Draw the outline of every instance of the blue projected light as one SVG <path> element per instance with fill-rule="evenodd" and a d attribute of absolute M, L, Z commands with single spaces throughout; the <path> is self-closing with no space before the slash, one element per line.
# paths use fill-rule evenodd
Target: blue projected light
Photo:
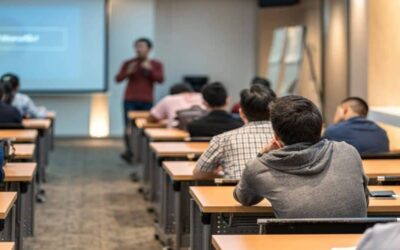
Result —
<path fill-rule="evenodd" d="M 105 31 L 105 7 L 105 0 L 43 0 L 39 2 L 34 0 L 2 0 L 0 4 L 0 74 L 11 72 L 20 76 L 22 90 L 40 92 L 56 92 L 67 91 L 71 92 L 92 91 L 105 91 Z"/>

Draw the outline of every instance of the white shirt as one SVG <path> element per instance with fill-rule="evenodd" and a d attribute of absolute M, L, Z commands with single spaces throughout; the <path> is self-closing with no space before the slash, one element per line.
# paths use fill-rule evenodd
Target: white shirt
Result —
<path fill-rule="evenodd" d="M 18 109 L 22 116 L 24 116 L 34 118 L 45 118 L 47 114 L 47 111 L 45 107 L 39 107 L 35 105 L 31 98 L 27 95 L 20 93 L 16 93 L 12 101 L 11 105 L 16 108 Z"/>

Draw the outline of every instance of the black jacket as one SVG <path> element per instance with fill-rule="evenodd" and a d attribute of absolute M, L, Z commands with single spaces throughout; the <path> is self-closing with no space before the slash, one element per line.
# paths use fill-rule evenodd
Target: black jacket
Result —
<path fill-rule="evenodd" d="M 9 105 L 4 103 L 5 102 L 0 102 L 0 123 L 20 124 L 22 121 L 22 117 L 18 110 L 15 108 Z"/>
<path fill-rule="evenodd" d="M 221 110 L 214 110 L 205 116 L 194 121 L 187 125 L 188 131 L 191 137 L 212 137 L 219 134 L 241 127 L 243 124 L 243 122 L 237 119 L 233 118 L 230 114 L 225 111 Z"/>

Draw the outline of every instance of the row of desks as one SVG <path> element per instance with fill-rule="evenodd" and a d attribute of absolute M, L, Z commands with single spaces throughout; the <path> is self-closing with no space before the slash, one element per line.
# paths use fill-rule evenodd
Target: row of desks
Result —
<path fill-rule="evenodd" d="M 34 220 L 36 185 L 37 180 L 42 179 L 38 176 L 38 172 L 42 169 L 43 179 L 48 159 L 48 152 L 53 148 L 54 132 L 54 124 L 55 114 L 51 113 L 49 119 L 27 119 L 23 120 L 23 127 L 16 129 L 10 129 L 0 128 L 0 138 L 13 140 L 13 145 L 11 152 L 13 155 L 10 162 L 6 164 L 3 168 L 5 175 L 4 183 L 0 185 L 2 192 L 0 192 L 0 224 L 1 228 L 0 233 L 0 250 L 23 249 L 23 238 L 26 236 L 33 236 L 34 232 Z"/>
<path fill-rule="evenodd" d="M 211 181 L 199 181 L 194 179 L 192 174 L 195 162 L 187 159 L 195 159 L 202 154 L 209 144 L 202 142 L 184 142 L 188 136 L 186 132 L 173 129 L 149 128 L 140 128 L 138 148 L 143 149 L 144 169 L 152 172 L 153 177 L 149 179 L 149 186 L 153 188 L 154 195 L 150 196 L 150 200 L 155 207 L 158 222 L 156 227 L 157 232 L 167 235 L 166 240 L 170 240 L 170 237 L 175 237 L 174 242 L 175 249 L 191 245 L 191 249 L 211 249 L 211 234 L 216 234 L 212 239 L 213 246 L 217 249 L 256 249 L 264 244 L 252 245 L 252 237 L 262 239 L 265 235 L 257 236 L 228 236 L 218 234 L 236 233 L 243 233 L 243 229 L 230 226 L 236 222 L 251 221 L 255 224 L 255 219 L 266 216 L 273 216 L 272 207 L 266 199 L 256 206 L 245 207 L 235 201 L 233 197 L 233 186 L 217 186 Z M 371 178 L 381 176 L 400 175 L 400 161 L 387 160 L 383 161 L 377 160 L 370 160 L 363 163 L 366 174 Z M 400 199 L 391 200 L 371 199 L 369 210 L 369 215 L 391 215 L 400 216 Z M 371 186 L 370 190 L 393 190 L 396 194 L 400 194 L 400 188 L 396 186 Z M 361 235 L 357 235 L 344 242 L 344 246 L 354 246 Z M 328 240 L 315 241 L 316 246 L 328 246 L 332 241 L 327 237 L 320 237 Z M 333 247 L 341 247 L 342 245 L 337 242 Z M 257 233 L 258 227 L 250 229 Z M 244 229 L 249 234 L 249 228 Z M 295 235 L 292 242 L 296 242 Z M 266 242 L 258 239 L 257 242 Z M 287 249 L 292 245 L 288 244 Z"/>

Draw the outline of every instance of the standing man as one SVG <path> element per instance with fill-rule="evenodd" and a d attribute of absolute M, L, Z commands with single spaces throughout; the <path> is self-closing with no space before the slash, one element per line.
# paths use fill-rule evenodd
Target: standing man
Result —
<path fill-rule="evenodd" d="M 134 42 L 134 48 L 136 52 L 136 57 L 123 63 L 121 68 L 115 79 L 118 84 L 125 80 L 128 80 L 128 84 L 125 90 L 124 101 L 124 116 L 125 128 L 124 137 L 126 150 L 121 156 L 122 159 L 131 164 L 133 154 L 130 146 L 128 112 L 135 110 L 151 110 L 153 103 L 153 91 L 155 83 L 162 83 L 164 80 L 163 66 L 161 62 L 149 58 L 149 54 L 153 46 L 152 42 L 146 38 L 140 38 Z"/>

